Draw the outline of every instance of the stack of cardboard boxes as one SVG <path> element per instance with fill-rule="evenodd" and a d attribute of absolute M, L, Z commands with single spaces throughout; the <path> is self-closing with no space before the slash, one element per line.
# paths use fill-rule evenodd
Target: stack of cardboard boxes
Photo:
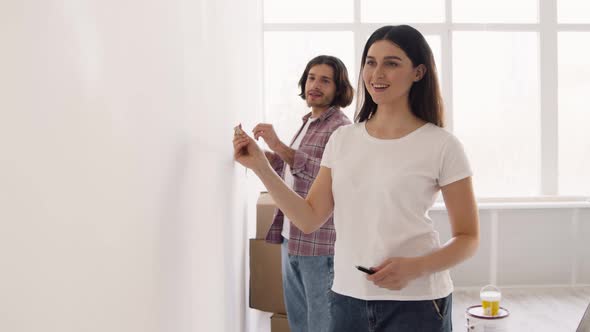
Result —
<path fill-rule="evenodd" d="M 276 207 L 271 197 L 268 193 L 262 192 L 257 202 L 257 214 L 256 235 L 256 239 L 250 239 L 250 307 L 262 311 L 274 313 L 271 319 L 271 332 L 289 332 L 289 330 L 283 296 L 281 265 L 281 246 L 278 244 L 269 244 L 265 240 L 268 231 L 272 223 Z"/>

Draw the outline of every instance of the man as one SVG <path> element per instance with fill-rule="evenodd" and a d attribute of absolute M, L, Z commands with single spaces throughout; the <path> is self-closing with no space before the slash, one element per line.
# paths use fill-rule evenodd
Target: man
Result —
<path fill-rule="evenodd" d="M 304 116 L 302 125 L 289 146 L 280 141 L 271 124 L 259 124 L 252 129 L 255 139 L 262 137 L 271 151 L 264 152 L 274 169 L 296 193 L 305 198 L 320 168 L 320 164 L 324 150 L 330 136 L 338 127 L 352 123 L 340 109 L 351 104 L 353 97 L 353 89 L 349 81 L 347 70 L 342 61 L 335 57 L 322 55 L 311 60 L 307 65 L 299 81 L 300 97 L 305 100 L 311 112 Z M 282 243 L 282 262 L 283 284 L 288 321 L 292 332 L 319 332 L 328 331 L 330 320 L 329 292 L 332 285 L 334 245 L 336 236 L 332 217 L 318 230 L 310 234 L 304 234 L 278 209 L 266 239 L 269 243 Z"/>

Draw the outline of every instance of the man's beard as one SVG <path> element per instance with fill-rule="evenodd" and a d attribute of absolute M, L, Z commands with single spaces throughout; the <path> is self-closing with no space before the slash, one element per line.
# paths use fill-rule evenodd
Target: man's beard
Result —
<path fill-rule="evenodd" d="M 318 107 L 322 108 L 327 107 L 331 104 L 328 101 L 322 98 L 322 100 L 315 101 L 311 101 L 308 99 L 306 99 L 307 106 L 310 107 Z"/>

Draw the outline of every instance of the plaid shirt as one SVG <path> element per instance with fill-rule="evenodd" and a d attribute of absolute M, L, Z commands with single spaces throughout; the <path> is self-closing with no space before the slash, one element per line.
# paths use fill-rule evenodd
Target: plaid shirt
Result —
<path fill-rule="evenodd" d="M 299 147 L 295 152 L 293 165 L 291 169 L 294 180 L 293 190 L 302 197 L 305 198 L 320 169 L 320 165 L 325 147 L 332 133 L 340 126 L 351 124 L 347 116 L 337 107 L 331 107 L 321 115 L 318 120 L 311 123 Z M 317 231 L 306 235 L 291 222 L 289 241 L 289 254 L 303 256 L 317 256 L 334 255 L 334 244 L 336 236 L 332 215 Z M 283 239 L 281 234 L 283 227 L 284 215 L 282 211 L 277 209 L 274 219 L 266 238 L 268 243 L 282 243 Z M 270 163 L 279 176 L 284 179 L 285 163 L 278 155 L 274 154 Z M 293 139 L 291 146 L 312 114 L 309 113 L 303 117 L 303 124 Z"/>

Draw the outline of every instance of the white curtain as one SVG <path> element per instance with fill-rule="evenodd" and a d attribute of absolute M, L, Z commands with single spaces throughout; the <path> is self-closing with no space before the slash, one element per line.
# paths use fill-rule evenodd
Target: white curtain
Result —
<path fill-rule="evenodd" d="M 0 331 L 23 332 L 73 332 L 86 331 L 133 332 L 244 331 L 246 309 L 244 264 L 246 260 L 245 199 L 243 169 L 233 165 L 231 145 L 232 126 L 239 121 L 250 121 L 261 116 L 261 0 L 234 1 L 226 0 L 2 0 L 0 8 L 0 212 Z"/>

